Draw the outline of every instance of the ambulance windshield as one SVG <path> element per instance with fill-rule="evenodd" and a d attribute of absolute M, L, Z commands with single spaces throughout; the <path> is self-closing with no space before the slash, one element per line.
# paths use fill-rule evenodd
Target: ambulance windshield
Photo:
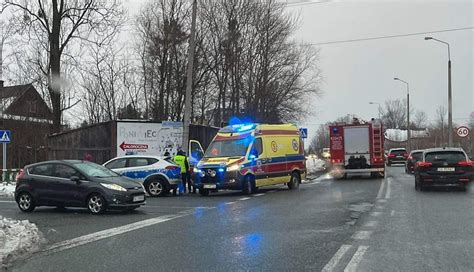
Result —
<path fill-rule="evenodd" d="M 229 140 L 213 141 L 207 149 L 204 157 L 208 158 L 223 157 L 240 157 L 245 156 L 248 147 L 250 143 L 249 139 L 239 139 L 235 140 Z"/>

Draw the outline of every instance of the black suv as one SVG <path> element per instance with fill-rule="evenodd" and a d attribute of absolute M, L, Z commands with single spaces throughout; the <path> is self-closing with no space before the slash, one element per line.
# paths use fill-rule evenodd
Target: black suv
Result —
<path fill-rule="evenodd" d="M 145 204 L 145 193 L 142 185 L 125 177 L 120 176 L 114 172 L 100 165 L 91 162 L 67 160 L 60 161 L 48 161 L 26 166 L 17 177 L 17 181 L 15 193 L 15 199 L 21 211 L 26 212 L 32 212 L 37 206 L 78 207 L 87 207 L 92 214 L 98 214 L 102 213 L 107 209 L 122 209 L 131 210 Z"/>
<path fill-rule="evenodd" d="M 416 163 L 421 160 L 423 154 L 423 150 L 414 150 L 412 151 L 411 151 L 407 159 L 405 166 L 405 172 L 408 173 L 413 174 Z"/>
<path fill-rule="evenodd" d="M 420 161 L 415 165 L 415 190 L 422 190 L 427 186 L 454 186 L 466 191 L 466 186 L 472 181 L 473 177 L 474 162 L 470 160 L 464 151 L 459 148 L 438 148 L 425 150 Z"/>
<path fill-rule="evenodd" d="M 396 163 L 405 163 L 407 159 L 408 155 L 406 149 L 404 148 L 392 148 L 394 149 L 390 149 L 387 155 L 386 160 L 387 166 L 389 166 Z"/>

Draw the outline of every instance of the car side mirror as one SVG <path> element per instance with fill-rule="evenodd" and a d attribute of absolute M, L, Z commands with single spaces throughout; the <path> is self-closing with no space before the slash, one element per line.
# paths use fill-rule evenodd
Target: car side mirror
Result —
<path fill-rule="evenodd" d="M 80 178 L 77 176 L 71 176 L 70 179 L 72 181 L 78 183 L 80 182 Z"/>

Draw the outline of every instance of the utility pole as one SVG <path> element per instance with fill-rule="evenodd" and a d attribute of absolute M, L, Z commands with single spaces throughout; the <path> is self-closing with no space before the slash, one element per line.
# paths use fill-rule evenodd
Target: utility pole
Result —
<path fill-rule="evenodd" d="M 411 151 L 411 140 L 410 121 L 410 104 L 409 87 L 409 83 L 399 78 L 395 78 L 393 79 L 404 83 L 405 83 L 407 87 L 407 150 L 408 152 Z"/>
<path fill-rule="evenodd" d="M 426 37 L 423 39 L 427 40 L 431 40 L 439 42 L 444 44 L 447 45 L 448 53 L 448 146 L 451 147 L 453 146 L 453 134 L 452 111 L 452 96 L 451 75 L 451 65 L 450 50 L 450 46 L 448 42 L 431 37 Z"/>
<path fill-rule="evenodd" d="M 192 22 L 191 27 L 190 42 L 188 56 L 187 76 L 186 85 L 185 101 L 184 118 L 183 138 L 182 147 L 183 151 L 188 152 L 189 140 L 189 130 L 191 115 L 191 101 L 193 78 L 193 68 L 195 45 L 196 18 L 197 8 L 197 0 L 193 0 L 192 11 Z M 187 154 L 188 156 L 191 154 Z"/>

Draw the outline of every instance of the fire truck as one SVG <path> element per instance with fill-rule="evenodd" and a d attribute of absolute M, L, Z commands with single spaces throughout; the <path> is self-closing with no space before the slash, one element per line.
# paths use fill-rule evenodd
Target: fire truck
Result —
<path fill-rule="evenodd" d="M 339 123 L 329 126 L 330 140 L 330 147 L 331 161 L 333 168 L 333 172 L 340 177 L 346 178 L 348 174 L 360 174 L 369 173 L 373 177 L 385 177 L 384 148 L 384 130 L 382 122 L 378 119 L 373 119 L 369 122 L 360 121 L 356 119 L 351 124 L 343 123 Z"/>

